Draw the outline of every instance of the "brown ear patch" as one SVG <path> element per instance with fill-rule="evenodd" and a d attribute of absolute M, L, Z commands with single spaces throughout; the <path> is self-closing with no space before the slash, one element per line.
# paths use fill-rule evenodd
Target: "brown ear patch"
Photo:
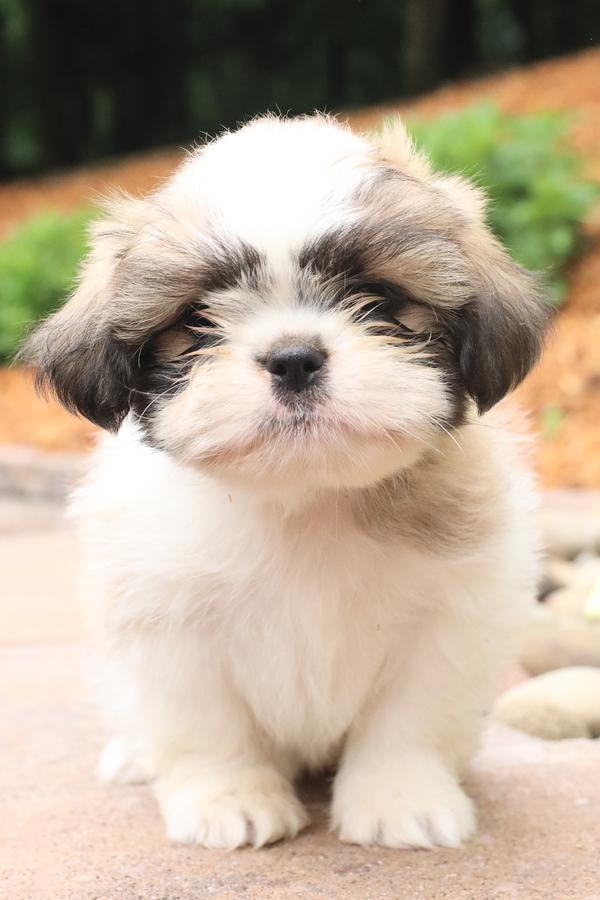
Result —
<path fill-rule="evenodd" d="M 80 414 L 104 428 L 116 429 L 129 409 L 129 394 L 133 387 L 136 364 L 136 347 L 115 338 L 110 323 L 115 269 L 135 237 L 146 203 L 124 195 L 106 202 L 105 206 L 110 216 L 93 223 L 90 230 L 91 250 L 81 269 L 77 288 L 66 304 L 37 327 L 26 341 L 19 355 L 20 359 L 37 367 L 36 381 L 40 391 L 52 391 L 67 409 Z"/>
<path fill-rule="evenodd" d="M 530 314 L 518 316 L 514 310 L 492 297 L 484 297 L 466 305 L 458 314 L 453 325 L 453 338 L 456 344 L 459 376 L 470 396 L 475 400 L 480 413 L 486 412 L 521 383 L 539 357 L 548 317 L 542 308 L 535 317 Z"/>
<path fill-rule="evenodd" d="M 452 316 L 450 326 L 456 351 L 458 374 L 468 393 L 475 400 L 480 413 L 487 411 L 523 380 L 540 356 L 544 336 L 550 320 L 551 310 L 540 279 L 512 261 L 494 238 L 485 234 L 486 240 L 478 241 L 474 267 L 479 277 L 479 287 L 475 286 L 476 295 Z"/>
<path fill-rule="evenodd" d="M 89 321 L 79 323 L 59 314 L 52 317 L 36 330 L 23 347 L 19 358 L 36 367 L 36 385 L 41 392 L 51 391 L 69 411 L 80 414 L 101 427 L 116 431 L 129 409 L 130 394 L 134 388 L 136 372 L 136 351 L 113 337 L 105 326 L 91 325 Z"/>

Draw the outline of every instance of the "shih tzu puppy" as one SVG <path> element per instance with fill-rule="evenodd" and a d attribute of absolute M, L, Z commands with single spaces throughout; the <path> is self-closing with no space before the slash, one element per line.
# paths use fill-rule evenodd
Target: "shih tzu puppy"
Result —
<path fill-rule="evenodd" d="M 263 117 L 194 151 L 166 184 L 146 198 L 115 197 L 92 232 L 92 249 L 71 300 L 32 335 L 24 352 L 63 403 L 110 431 L 96 453 L 92 472 L 73 504 L 84 538 L 83 588 L 92 613 L 102 689 L 118 735 L 108 746 L 99 765 L 107 781 L 153 780 L 170 839 L 213 847 L 260 846 L 298 833 L 308 821 L 293 784 L 300 771 L 336 763 L 331 822 L 343 841 L 398 847 L 457 846 L 475 830 L 473 806 L 460 784 L 516 624 L 531 598 L 537 572 L 531 516 L 534 495 L 515 440 L 492 407 L 521 381 L 538 356 L 547 313 L 536 278 L 513 263 L 485 226 L 483 195 L 462 178 L 436 175 L 414 150 L 399 122 L 367 140 L 325 116 L 293 119 Z"/>

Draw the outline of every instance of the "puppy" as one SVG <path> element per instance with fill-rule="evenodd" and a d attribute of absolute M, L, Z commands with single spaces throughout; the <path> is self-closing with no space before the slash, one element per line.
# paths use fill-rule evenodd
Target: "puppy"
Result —
<path fill-rule="evenodd" d="M 118 733 L 101 758 L 101 775 L 112 781 L 153 780 L 170 839 L 213 847 L 260 846 L 299 833 L 308 818 L 292 786 L 299 771 L 337 763 L 330 822 L 343 841 L 398 847 L 457 846 L 475 830 L 473 806 L 460 785 L 515 626 L 532 596 L 537 570 L 531 515 L 534 497 L 514 439 L 489 410 L 523 378 L 538 356 L 547 315 L 536 279 L 511 261 L 485 226 L 482 193 L 461 178 L 436 175 L 412 147 L 399 122 L 369 140 L 323 116 L 287 119 L 266 116 L 193 151 L 167 184 L 143 200 L 119 195 L 92 231 L 92 247 L 73 297 L 32 335 L 24 352 L 64 405 L 112 432 L 99 446 L 90 476 L 73 503 L 86 548 L 82 585 L 93 619 L 104 699 Z"/>

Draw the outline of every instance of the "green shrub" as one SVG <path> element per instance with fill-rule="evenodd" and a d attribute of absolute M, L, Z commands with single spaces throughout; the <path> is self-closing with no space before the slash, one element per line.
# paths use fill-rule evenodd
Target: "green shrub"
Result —
<path fill-rule="evenodd" d="M 35 216 L 13 230 L 0 244 L 0 359 L 6 360 L 11 357 L 31 323 L 59 306 L 72 287 L 78 264 L 86 245 L 86 227 L 93 214 L 88 208 L 81 208 L 70 214 L 48 212 Z"/>
<path fill-rule="evenodd" d="M 598 187 L 585 180 L 581 173 L 580 158 L 567 147 L 568 120 L 562 115 L 554 113 L 513 116 L 502 113 L 492 104 L 474 106 L 427 121 L 409 121 L 409 129 L 417 145 L 425 149 L 436 168 L 469 176 L 485 189 L 490 198 L 487 221 L 520 264 L 545 274 L 556 303 L 561 300 L 565 291 L 565 265 L 580 246 L 580 224 L 598 194 Z"/>

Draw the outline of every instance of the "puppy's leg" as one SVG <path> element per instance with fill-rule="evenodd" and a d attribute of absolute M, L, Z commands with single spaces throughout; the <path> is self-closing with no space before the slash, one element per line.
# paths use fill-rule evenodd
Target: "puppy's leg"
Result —
<path fill-rule="evenodd" d="M 157 794 L 166 824 L 167 836 L 174 841 L 188 843 L 199 843 L 207 847 L 232 849 L 247 844 L 259 847 L 286 837 L 295 837 L 308 821 L 306 813 L 293 791 L 291 783 L 271 763 L 262 763 L 257 759 L 242 759 L 224 760 L 197 755 L 181 756 L 175 763 L 169 774 L 157 781 Z"/>
<path fill-rule="evenodd" d="M 230 682 L 223 659 L 215 648 L 206 648 L 201 635 L 178 633 L 137 639 L 129 652 L 126 648 L 119 662 L 122 691 L 132 698 L 128 715 L 157 777 L 154 786 L 169 838 L 177 842 L 198 843 L 208 847 L 234 848 L 247 844 L 258 846 L 296 835 L 307 823 L 307 816 L 294 792 L 291 780 L 294 774 L 293 761 L 278 753 L 256 723 L 248 707 Z"/>
<path fill-rule="evenodd" d="M 119 736 L 110 740 L 102 752 L 98 766 L 98 773 L 100 780 L 106 783 L 123 784 L 143 784 L 152 780 L 153 776 L 148 766 L 144 763 L 139 750 L 134 743 L 124 736 Z"/>
<path fill-rule="evenodd" d="M 332 826 L 344 841 L 398 847 L 457 846 L 473 834 L 475 827 L 474 806 L 459 784 L 459 774 L 474 749 L 483 713 L 492 696 L 500 659 L 492 650 L 496 639 L 502 643 L 502 636 L 490 634 L 490 624 L 438 614 L 437 621 L 429 621 L 417 640 L 408 640 L 397 648 L 400 664 L 351 730 L 334 787 Z"/>
<path fill-rule="evenodd" d="M 177 842 L 196 843 L 215 848 L 233 848 L 248 844 L 258 847 L 286 837 L 294 837 L 307 824 L 308 818 L 293 789 L 292 783 L 284 772 L 286 766 L 262 745 L 244 714 L 221 693 L 218 700 L 220 707 L 217 715 L 206 715 L 206 710 L 202 711 L 203 738 L 185 752 L 185 744 L 173 750 L 161 776 L 156 783 L 156 794 L 165 820 L 167 836 Z"/>

